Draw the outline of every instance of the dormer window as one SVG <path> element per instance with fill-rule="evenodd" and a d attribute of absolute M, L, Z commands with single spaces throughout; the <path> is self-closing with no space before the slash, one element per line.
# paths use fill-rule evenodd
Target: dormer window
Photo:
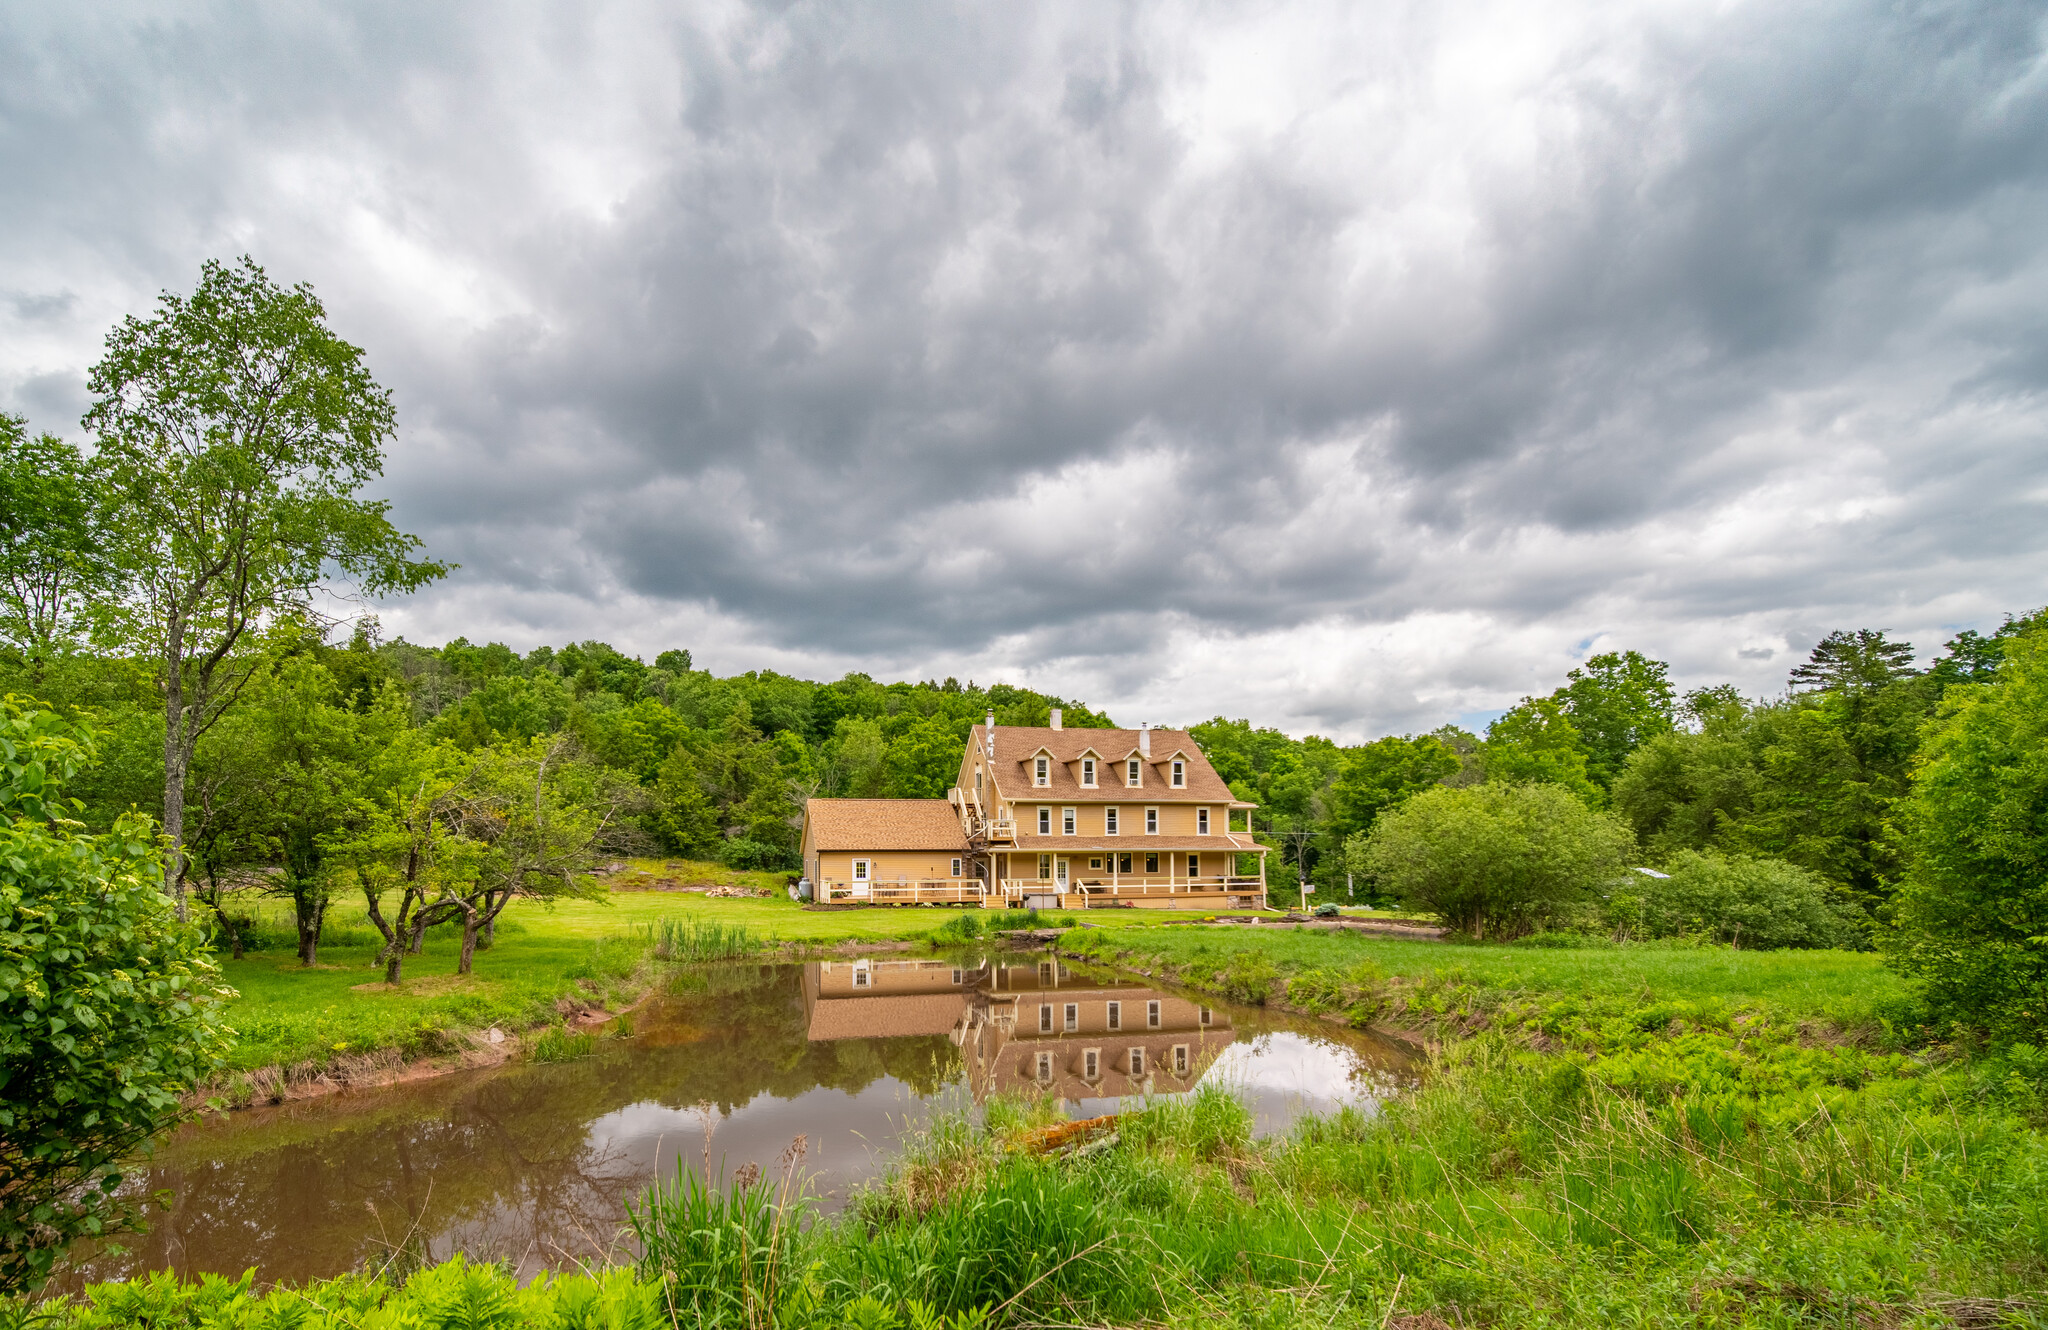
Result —
<path fill-rule="evenodd" d="M 1042 755 L 1034 760 L 1034 786 L 1039 787 L 1048 787 L 1050 783 L 1050 759 Z"/>
<path fill-rule="evenodd" d="M 1089 788 L 1096 788 L 1096 761 L 1092 758 L 1084 758 L 1081 762 L 1081 786 Z"/>
<path fill-rule="evenodd" d="M 1134 758 L 1127 761 L 1126 782 L 1127 787 L 1136 788 L 1141 786 L 1141 761 Z"/>
<path fill-rule="evenodd" d="M 1171 763 L 1171 785 L 1175 788 L 1185 788 L 1185 762 L 1177 759 Z"/>

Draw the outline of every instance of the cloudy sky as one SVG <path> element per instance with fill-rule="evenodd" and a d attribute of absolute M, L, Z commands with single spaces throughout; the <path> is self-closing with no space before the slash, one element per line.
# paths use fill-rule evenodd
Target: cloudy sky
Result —
<path fill-rule="evenodd" d="M 1021 681 L 1105 705 L 1124 723 L 1230 715 L 1350 737 L 1481 719 L 1599 650 L 1632 646 L 1671 662 L 1677 679 L 1769 692 L 1828 629 L 1882 627 L 1932 653 L 1955 630 L 2048 602 L 2048 10 L 2038 3 L 1362 4 L 365 4 L 57 5 L 0 4 L 0 406 L 77 438 L 86 372 L 112 322 L 194 282 L 202 259 L 250 253 L 280 281 L 310 281 L 397 400 L 401 425 L 380 493 L 457 575 L 382 612 L 387 633 L 533 644 L 594 636 L 643 655 L 680 644 L 713 669 Z"/>

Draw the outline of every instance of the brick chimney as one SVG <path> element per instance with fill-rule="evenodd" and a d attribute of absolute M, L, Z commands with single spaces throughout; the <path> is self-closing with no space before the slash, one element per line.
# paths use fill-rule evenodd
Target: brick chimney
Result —
<path fill-rule="evenodd" d="M 1149 760 L 1151 753 L 1151 736 L 1147 723 L 1140 722 L 1139 731 L 1139 748 L 1142 756 Z"/>
<path fill-rule="evenodd" d="M 1062 708 L 1056 707 L 1050 709 L 1050 727 L 1056 731 L 1062 730 L 1063 726 Z"/>

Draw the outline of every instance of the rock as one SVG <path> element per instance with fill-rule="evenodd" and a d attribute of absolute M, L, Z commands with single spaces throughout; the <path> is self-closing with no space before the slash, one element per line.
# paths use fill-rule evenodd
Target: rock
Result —
<path fill-rule="evenodd" d="M 493 1045 L 501 1044 L 505 1041 L 506 1035 L 500 1028 L 493 1026 L 486 1032 L 486 1041 Z"/>

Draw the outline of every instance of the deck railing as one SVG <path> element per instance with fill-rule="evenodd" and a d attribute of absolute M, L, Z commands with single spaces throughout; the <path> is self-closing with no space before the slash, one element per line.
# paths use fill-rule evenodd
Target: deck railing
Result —
<path fill-rule="evenodd" d="M 859 902 L 897 904 L 980 904 L 985 897 L 984 882 L 973 877 L 921 880 L 824 880 L 815 885 L 816 900 L 836 903 Z"/>
<path fill-rule="evenodd" d="M 1016 833 L 1014 818 L 984 818 L 976 816 L 972 819 L 971 828 L 992 841 L 1014 842 Z"/>
<path fill-rule="evenodd" d="M 1012 899 L 1025 895 L 1060 894 L 1082 894 L 1094 899 L 1140 898 L 1197 894 L 1250 894 L 1264 891 L 1264 885 L 1259 877 L 1228 875 L 1185 877 L 1119 877 L 1113 879 L 1093 874 L 1060 883 L 1051 879 L 1029 878 L 1002 879 L 1002 895 Z"/>

